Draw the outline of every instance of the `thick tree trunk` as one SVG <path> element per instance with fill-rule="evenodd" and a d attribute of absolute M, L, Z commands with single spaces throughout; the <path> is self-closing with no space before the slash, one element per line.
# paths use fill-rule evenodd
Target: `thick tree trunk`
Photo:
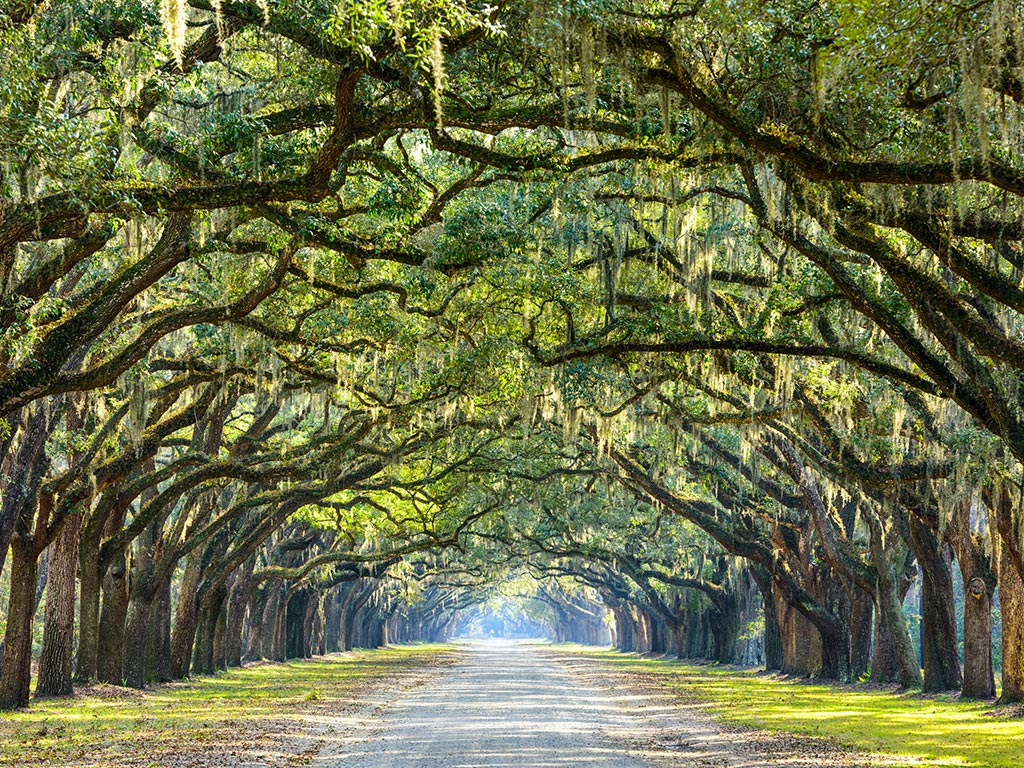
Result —
<path fill-rule="evenodd" d="M 687 621 L 679 621 L 674 628 L 674 639 L 675 653 L 678 659 L 685 659 L 686 647 L 686 634 Z"/>
<path fill-rule="evenodd" d="M 902 688 L 919 688 L 922 684 L 921 668 L 918 663 L 902 607 L 902 603 L 892 589 L 888 586 L 879 588 L 879 619 L 875 627 L 874 654 L 872 665 L 872 679 L 878 682 L 897 682 Z"/>
<path fill-rule="evenodd" d="M 366 623 L 366 612 L 363 610 L 374 594 L 375 584 L 369 581 L 362 581 L 359 586 L 359 590 L 349 606 L 346 621 L 346 627 L 345 650 L 351 650 L 357 647 L 370 647 L 367 643 L 368 634 Z"/>
<path fill-rule="evenodd" d="M 101 544 L 104 538 L 115 535 L 123 524 L 128 506 L 128 501 L 119 497 L 93 508 L 91 515 L 85 519 L 80 537 L 79 568 L 81 578 L 79 616 L 79 647 L 74 681 L 83 683 L 97 679 L 100 647 L 101 591 L 112 559 L 108 556 L 101 560 Z"/>
<path fill-rule="evenodd" d="M 996 696 L 994 677 L 992 650 L 992 592 L 989 583 L 983 578 L 978 576 L 965 580 L 964 633 L 964 661 L 962 698 L 990 699 Z"/>
<path fill-rule="evenodd" d="M 97 680 L 118 685 L 123 683 L 125 624 L 128 607 L 128 593 L 126 581 L 126 567 L 124 558 L 121 554 L 112 563 L 103 581 L 102 605 L 100 619 L 97 661 Z"/>
<path fill-rule="evenodd" d="M 711 614 L 711 627 L 715 646 L 714 657 L 717 662 L 729 664 L 735 662 L 739 635 L 741 629 L 739 608 L 735 594 L 729 593 L 727 597 L 717 603 Z"/>
<path fill-rule="evenodd" d="M 74 623 L 76 584 L 81 533 L 83 522 L 82 510 L 87 509 L 92 500 L 86 500 L 67 516 L 48 551 L 48 560 L 46 592 L 47 596 L 42 643 L 36 692 L 37 697 L 68 695 L 72 693 L 72 681 L 74 654 Z M 69 396 L 65 422 L 68 432 L 72 434 L 83 428 L 85 412 L 84 397 Z M 68 463 L 73 465 L 83 457 L 73 451 L 68 457 Z"/>
<path fill-rule="evenodd" d="M 277 618 L 282 598 L 282 589 L 279 583 L 274 581 L 267 586 L 267 598 L 264 604 L 264 608 L 260 625 L 260 657 L 266 659 L 273 659 L 275 653 Z"/>
<path fill-rule="evenodd" d="M 782 639 L 774 601 L 770 594 L 764 598 L 765 628 L 764 648 L 765 658 L 765 671 L 778 670 L 782 668 L 784 661 Z"/>
<path fill-rule="evenodd" d="M 1024 583 L 1016 566 L 1004 553 L 998 560 L 999 593 L 1002 623 L 1002 689 L 999 701 L 1003 704 L 1013 704 L 1024 702 Z"/>
<path fill-rule="evenodd" d="M 339 651 L 340 621 L 340 616 L 341 590 L 335 589 L 331 593 L 326 603 L 325 610 L 324 628 L 325 636 L 325 648 L 328 653 Z"/>
<path fill-rule="evenodd" d="M 207 593 L 202 599 L 198 608 L 198 623 L 195 634 L 194 651 L 192 662 L 193 671 L 197 674 L 213 674 L 217 668 L 217 635 L 221 612 L 226 594 L 226 589 L 223 585 Z"/>
<path fill-rule="evenodd" d="M 242 657 L 243 661 L 260 657 L 259 646 L 261 631 L 261 622 L 267 596 L 266 589 L 261 586 L 260 588 L 250 589 L 250 596 L 245 618 L 245 627 L 243 637 L 243 644 Z"/>
<path fill-rule="evenodd" d="M 921 642 L 924 673 L 923 688 L 925 692 L 941 692 L 961 689 L 962 677 L 959 663 L 955 608 L 950 562 L 933 531 L 914 517 L 911 521 L 911 546 L 922 570 L 921 614 Z"/>
<path fill-rule="evenodd" d="M 227 608 L 226 641 L 226 667 L 236 667 L 241 665 L 243 652 L 243 631 L 245 627 L 245 619 L 250 601 L 251 581 L 255 560 L 251 558 L 238 571 L 231 588 Z"/>
<path fill-rule="evenodd" d="M 96 568 L 94 559 L 83 557 L 82 562 L 78 612 L 78 657 L 75 664 L 75 682 L 86 683 L 96 678 L 96 656 L 99 651 L 99 593 L 100 575 Z M 84 562 L 91 559 L 91 563 Z"/>
<path fill-rule="evenodd" d="M 270 658 L 275 661 L 285 661 L 287 657 L 287 615 L 293 594 L 290 590 L 285 592 L 278 604 L 273 621 L 273 640 Z"/>
<path fill-rule="evenodd" d="M 46 458 L 45 447 L 52 428 L 49 409 L 43 402 L 34 406 L 24 423 L 24 430 L 17 449 L 10 459 L 10 473 L 6 483 L 1 486 L 3 493 L 0 499 L 0 573 L 2 573 L 18 521 L 31 521 L 39 484 L 49 465 Z M 13 430 L 3 437 L 4 444 L 9 445 L 15 434 Z"/>
<path fill-rule="evenodd" d="M 822 668 L 823 649 L 821 636 L 818 630 L 794 607 L 781 597 L 776 597 L 776 613 L 779 623 L 783 662 L 780 671 L 785 674 L 809 677 L 819 673 Z"/>
<path fill-rule="evenodd" d="M 148 682 L 166 682 L 172 680 L 170 663 L 171 655 L 171 581 L 169 576 L 163 580 L 156 593 L 152 606 L 147 636 L 146 665 L 146 678 Z"/>
<path fill-rule="evenodd" d="M 872 532 L 871 553 L 878 577 L 878 584 L 875 597 L 878 617 L 874 627 L 874 646 L 871 670 L 872 681 L 883 683 L 898 682 L 902 688 L 920 688 L 922 684 L 922 675 L 903 610 L 903 602 L 917 571 L 911 556 L 902 539 L 896 538 L 890 541 L 888 547 L 884 546 L 880 531 L 876 530 Z"/>
<path fill-rule="evenodd" d="M 299 655 L 305 658 L 311 658 L 318 653 L 320 640 L 319 629 L 322 625 L 322 597 L 314 591 L 306 601 L 305 612 L 302 621 L 303 626 L 300 652 Z"/>
<path fill-rule="evenodd" d="M 629 607 L 635 617 L 636 627 L 636 651 L 643 654 L 650 652 L 649 633 L 649 628 L 646 613 L 634 605 Z"/>
<path fill-rule="evenodd" d="M 618 649 L 628 651 L 633 651 L 637 649 L 637 639 L 636 624 L 633 620 L 633 614 L 628 605 L 622 605 L 616 609 L 616 617 L 618 621 Z"/>
<path fill-rule="evenodd" d="M 215 670 L 227 670 L 227 602 L 226 595 L 219 602 L 219 607 L 215 615 L 213 637 L 213 644 L 212 665 Z"/>
<path fill-rule="evenodd" d="M 849 635 L 845 628 L 833 628 L 823 629 L 819 626 L 819 631 L 821 635 L 822 661 L 820 676 L 825 679 L 847 682 L 850 680 L 850 668 Z"/>
<path fill-rule="evenodd" d="M 348 625 L 349 619 L 349 609 L 357 593 L 359 582 L 355 581 L 346 585 L 343 597 L 340 601 L 338 609 L 339 620 L 338 621 L 338 650 L 348 650 L 347 641 L 348 643 L 349 631 Z"/>
<path fill-rule="evenodd" d="M 992 600 L 997 581 L 992 569 L 991 558 L 985 550 L 981 537 L 973 530 L 972 519 L 976 499 L 973 495 L 967 497 L 954 511 L 947 524 L 946 537 L 954 550 L 964 586 L 965 600 L 963 621 L 964 641 L 964 658 L 962 698 L 990 699 L 995 697 L 995 686 L 992 649 Z"/>
<path fill-rule="evenodd" d="M 867 673 L 871 665 L 871 658 L 873 623 L 873 604 L 871 595 L 855 587 L 851 602 L 851 621 L 850 625 L 851 633 L 850 641 L 851 653 L 851 675 L 854 680 L 858 680 Z"/>
<path fill-rule="evenodd" d="M 698 611 L 693 620 L 689 622 L 689 628 L 687 646 L 687 655 L 691 658 L 710 658 L 713 653 L 713 639 L 710 627 L 710 609 Z"/>
<path fill-rule="evenodd" d="M 146 676 L 146 655 L 149 624 L 152 612 L 152 601 L 146 593 L 130 599 L 126 618 L 123 659 L 123 678 L 125 686 L 140 689 L 144 687 Z"/>
<path fill-rule="evenodd" d="M 11 590 L 8 607 L 2 670 L 0 674 L 0 711 L 28 705 L 31 679 L 31 661 L 38 551 L 29 543 L 15 536 L 10 542 L 11 558 Z"/>
<path fill-rule="evenodd" d="M 36 692 L 37 697 L 70 695 L 72 691 L 72 666 L 74 655 L 74 625 L 76 578 L 80 534 L 82 518 L 79 514 L 72 514 L 67 519 L 51 548 L 47 578 L 45 618 Z"/>
<path fill-rule="evenodd" d="M 162 519 L 154 519 L 145 527 L 135 546 L 132 561 L 128 611 L 126 617 L 126 633 L 123 666 L 123 675 L 126 686 L 138 689 L 144 688 L 146 680 L 147 654 L 154 601 L 158 585 L 155 579 L 155 561 L 162 536 Z M 143 508 L 147 507 L 156 497 L 156 489 L 147 489 L 142 496 L 141 503 Z M 151 460 L 144 469 L 151 473 L 156 467 Z"/>
<path fill-rule="evenodd" d="M 771 578 L 762 566 L 752 566 L 750 572 L 756 582 L 761 595 L 762 607 L 764 618 L 764 658 L 766 671 L 782 669 L 783 661 L 782 642 Z"/>
<path fill-rule="evenodd" d="M 197 612 L 196 630 L 194 635 L 193 652 L 190 668 L 190 675 L 197 675 L 212 674 L 214 670 L 213 665 L 213 650 L 215 619 L 210 616 L 210 607 L 201 604 Z"/>
<path fill-rule="evenodd" d="M 878 682 L 897 682 L 902 688 L 919 688 L 922 684 L 922 676 L 902 606 L 902 586 L 895 583 L 894 579 L 880 576 L 878 594 L 879 620 L 875 626 L 874 656 L 872 664 L 872 679 Z"/>
<path fill-rule="evenodd" d="M 990 513 L 990 532 L 998 584 L 1002 629 L 1002 688 L 999 703 L 1012 704 L 1024 702 L 1024 543 L 1020 535 L 1021 528 L 1020 487 L 1004 481 L 990 493 L 983 494 Z"/>
<path fill-rule="evenodd" d="M 171 675 L 174 680 L 188 677 L 190 673 L 198 616 L 198 608 L 196 596 L 200 580 L 201 553 L 196 549 L 187 554 L 173 628 L 171 643 Z"/>

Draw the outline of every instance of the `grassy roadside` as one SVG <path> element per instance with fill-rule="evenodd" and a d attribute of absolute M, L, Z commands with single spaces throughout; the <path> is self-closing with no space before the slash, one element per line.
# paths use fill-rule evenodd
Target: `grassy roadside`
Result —
<path fill-rule="evenodd" d="M 335 733 L 366 701 L 366 695 L 386 685 L 408 683 L 423 675 L 426 667 L 448 664 L 453 657 L 451 646 L 413 645 L 335 655 L 307 661 L 255 665 L 188 682 L 169 684 L 139 693 L 111 686 L 92 686 L 67 699 L 34 702 L 27 710 L 0 714 L 0 766 L 80 768 L 133 768 L 155 766 L 231 766 L 254 762 L 291 767 L 307 762 L 328 733 Z M 330 722 L 316 716 L 331 713 Z"/>
<path fill-rule="evenodd" d="M 1024 719 L 1009 719 L 998 715 L 990 703 L 961 702 L 945 697 L 921 697 L 853 687 L 810 684 L 744 670 L 726 669 L 667 660 L 645 659 L 635 655 L 578 646 L 559 646 L 551 648 L 597 661 L 605 668 L 652 682 L 689 703 L 701 703 L 711 715 L 724 723 L 776 732 L 794 733 L 825 737 L 856 750 L 880 754 L 880 763 L 893 756 L 910 757 L 912 762 L 927 765 L 972 766 L 990 768 L 1021 768 L 1024 764 Z"/>

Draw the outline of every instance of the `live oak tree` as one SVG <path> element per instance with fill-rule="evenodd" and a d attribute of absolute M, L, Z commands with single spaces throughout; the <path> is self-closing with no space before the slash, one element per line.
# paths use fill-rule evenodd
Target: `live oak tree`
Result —
<path fill-rule="evenodd" d="M 1020 22 L 1012 2 L 957 4 L 738 2 L 448 3 L 130 0 L 106 5 L 68 1 L 2 5 L 0 91 L 0 574 L 10 568 L 0 707 L 27 703 L 40 559 L 48 552 L 38 695 L 69 693 L 73 677 L 136 685 L 264 656 L 279 658 L 395 639 L 440 638 L 510 573 L 537 577 L 535 599 L 564 638 L 573 622 L 597 639 L 601 601 L 614 614 L 619 645 L 651 649 L 692 620 L 712 623 L 686 650 L 734 659 L 738 604 L 760 595 L 768 665 L 847 680 L 863 674 L 938 691 L 959 688 L 952 569 L 965 583 L 963 694 L 992 697 L 991 607 L 998 592 L 1003 626 L 1002 700 L 1024 697 L 1024 544 L 1022 540 L 1021 313 Z M 921 569 L 923 674 L 915 658 L 901 603 Z"/>

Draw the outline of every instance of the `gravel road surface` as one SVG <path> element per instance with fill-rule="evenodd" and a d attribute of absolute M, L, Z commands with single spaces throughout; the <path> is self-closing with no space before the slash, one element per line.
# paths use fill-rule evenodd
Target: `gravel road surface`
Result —
<path fill-rule="evenodd" d="M 648 768 L 656 764 L 648 762 L 621 735 L 643 725 L 639 718 L 596 692 L 574 681 L 560 665 L 544 656 L 532 645 L 505 641 L 486 641 L 466 645 L 464 660 L 425 685 L 404 694 L 394 705 L 380 711 L 379 729 L 356 743 L 348 743 L 343 754 L 322 754 L 313 763 L 319 768 L 476 768 L 495 765 L 505 768 L 548 768 L 573 765 L 582 768 Z"/>

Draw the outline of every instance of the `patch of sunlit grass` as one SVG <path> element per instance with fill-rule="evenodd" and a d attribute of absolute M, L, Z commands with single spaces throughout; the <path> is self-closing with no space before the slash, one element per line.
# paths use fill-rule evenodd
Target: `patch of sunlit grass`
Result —
<path fill-rule="evenodd" d="M 688 703 L 699 703 L 722 722 L 772 731 L 798 733 L 825 737 L 858 750 L 880 754 L 879 764 L 887 761 L 884 756 L 908 757 L 925 765 L 975 766 L 979 768 L 1021 768 L 1024 764 L 1024 720 L 1000 717 L 991 704 L 859 688 L 855 686 L 837 686 L 787 679 L 754 671 L 644 658 L 635 655 L 575 646 L 559 646 L 574 653 L 585 655 L 621 672 L 638 673 L 655 680 Z"/>
<path fill-rule="evenodd" d="M 327 656 L 311 660 L 258 664 L 183 683 L 172 684 L 137 693 L 112 686 L 90 686 L 71 698 L 33 701 L 28 709 L 0 714 L 0 766 L 107 766 L 159 764 L 159 757 L 209 747 L 221 750 L 243 748 L 245 739 L 259 733 L 261 727 L 301 713 L 305 708 L 337 705 L 357 699 L 369 684 L 425 663 L 451 647 L 438 645 L 413 645 Z"/>

